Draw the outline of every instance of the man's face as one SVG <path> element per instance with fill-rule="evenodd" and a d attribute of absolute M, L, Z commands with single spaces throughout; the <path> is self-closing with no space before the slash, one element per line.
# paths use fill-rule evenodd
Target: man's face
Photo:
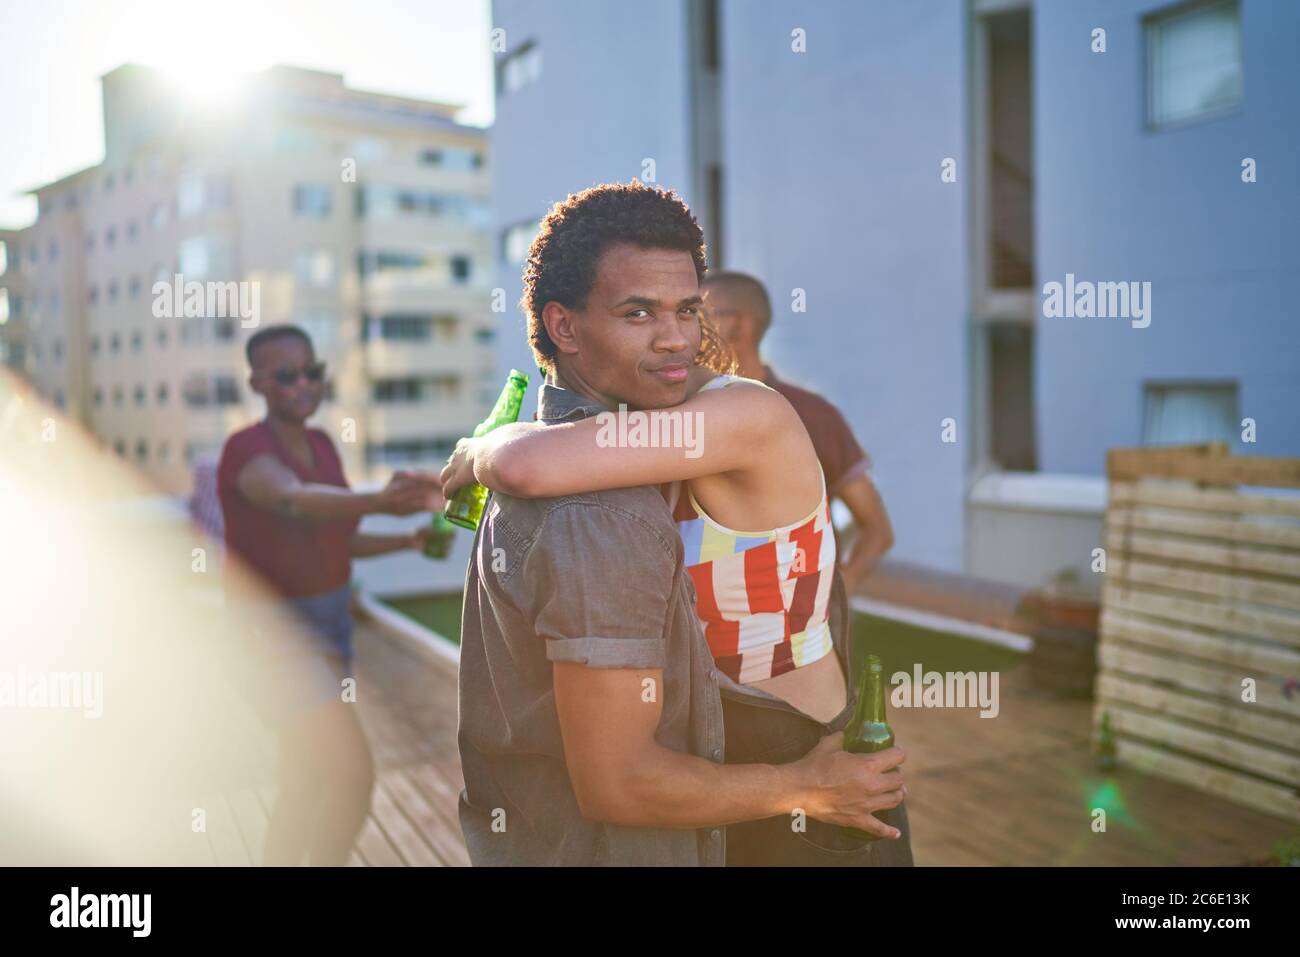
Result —
<path fill-rule="evenodd" d="M 700 346 L 701 295 L 692 256 L 686 251 L 640 248 L 624 243 L 609 248 L 599 259 L 595 281 L 583 310 L 568 310 L 573 316 L 571 327 L 575 352 L 563 348 L 565 375 L 609 407 L 624 403 L 630 408 L 656 408 L 679 404 L 687 397 L 689 373 Z"/>
<path fill-rule="evenodd" d="M 324 388 L 324 366 L 317 363 L 311 346 L 296 336 L 287 336 L 259 345 L 253 356 L 254 368 L 249 381 L 252 388 L 266 398 L 269 412 L 277 417 L 303 422 L 314 413 L 322 400 Z"/>
<path fill-rule="evenodd" d="M 724 340 L 734 349 L 744 348 L 750 345 L 754 337 L 756 322 L 733 291 L 724 283 L 707 284 L 704 290 L 706 314 L 713 323 Z"/>

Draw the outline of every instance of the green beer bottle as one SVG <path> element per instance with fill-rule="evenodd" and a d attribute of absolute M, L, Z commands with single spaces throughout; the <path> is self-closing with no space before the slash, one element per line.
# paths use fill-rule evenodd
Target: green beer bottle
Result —
<path fill-rule="evenodd" d="M 444 558 L 448 556 L 456 528 L 447 519 L 442 512 L 435 511 L 432 515 L 431 524 L 431 534 L 426 542 L 422 553 L 431 558 Z"/>
<path fill-rule="evenodd" d="M 869 754 L 888 749 L 894 745 L 894 734 L 886 720 L 883 669 L 880 657 L 868 654 L 860 678 L 857 701 L 852 719 L 844 732 L 844 749 L 852 753 Z M 874 816 L 883 823 L 900 831 L 895 807 L 873 812 Z M 878 840 L 877 836 L 854 828 L 844 828 L 849 835 L 859 840 Z"/>
<path fill-rule="evenodd" d="M 492 411 L 474 430 L 473 437 L 479 437 L 494 429 L 517 421 L 528 384 L 528 375 L 512 369 Z M 447 502 L 444 511 L 447 520 L 472 531 L 477 529 L 485 506 L 488 490 L 480 484 L 475 483 L 462 488 Z"/>
<path fill-rule="evenodd" d="M 1115 737 L 1111 726 L 1109 710 L 1104 710 L 1098 736 L 1097 759 L 1099 769 L 1105 772 L 1111 772 L 1115 770 L 1117 763 L 1117 753 Z"/>

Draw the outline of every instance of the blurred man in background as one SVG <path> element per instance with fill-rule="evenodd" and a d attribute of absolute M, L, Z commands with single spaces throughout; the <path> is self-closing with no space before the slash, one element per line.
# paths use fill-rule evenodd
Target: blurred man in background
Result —
<path fill-rule="evenodd" d="M 266 614 L 243 640 L 248 671 L 244 682 L 266 722 L 280 733 L 280 779 L 266 839 L 264 864 L 296 866 L 305 854 L 312 865 L 343 865 L 368 812 L 374 773 L 372 758 L 351 698 L 343 697 L 344 679 L 352 677 L 351 559 L 425 547 L 428 525 L 406 535 L 360 534 L 359 520 L 368 513 L 407 515 L 443 506 L 436 475 L 399 472 L 377 493 L 351 491 L 329 433 L 306 425 L 324 397 L 325 363 L 317 361 L 309 336 L 296 326 L 280 325 L 258 331 L 247 343 L 251 388 L 266 400 L 266 417 L 226 439 L 217 473 L 228 559 L 243 560 L 273 590 L 272 604 L 298 626 L 286 628 Z M 256 613 L 267 600 L 235 592 L 227 579 L 227 600 Z"/>
<path fill-rule="evenodd" d="M 872 480 L 870 458 L 859 445 L 840 411 L 820 395 L 778 379 L 761 358 L 760 343 L 771 323 L 770 299 L 762 283 L 750 275 L 737 272 L 708 273 L 703 285 L 709 315 L 735 353 L 739 364 L 738 374 L 764 382 L 784 395 L 799 415 L 813 443 L 824 473 L 828 497 L 840 499 L 851 513 L 858 529 L 847 558 L 841 563 L 841 571 L 850 594 L 871 574 L 882 557 L 893 546 L 893 532 L 884 504 Z"/>

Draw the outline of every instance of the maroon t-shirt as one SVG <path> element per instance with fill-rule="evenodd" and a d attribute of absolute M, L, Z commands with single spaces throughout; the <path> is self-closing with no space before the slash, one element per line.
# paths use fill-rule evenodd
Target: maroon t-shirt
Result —
<path fill-rule="evenodd" d="M 348 583 L 351 577 L 351 544 L 360 519 L 317 521 L 283 516 L 250 502 L 237 487 L 238 475 L 245 464 L 257 455 L 272 454 L 293 471 L 302 482 L 348 487 L 339 457 L 327 433 L 317 428 L 306 429 L 314 460 L 312 467 L 305 466 L 285 448 L 264 420 L 230 435 L 223 448 L 217 471 L 218 492 L 223 512 L 228 560 L 235 555 L 261 574 L 282 596 L 299 597 L 331 591 Z"/>
<path fill-rule="evenodd" d="M 822 396 L 778 379 L 769 367 L 765 367 L 765 383 L 786 397 L 801 419 L 811 439 L 823 470 L 829 496 L 834 497 L 839 487 L 845 480 L 865 472 L 872 467 L 871 459 L 857 442 L 851 429 L 838 409 Z"/>

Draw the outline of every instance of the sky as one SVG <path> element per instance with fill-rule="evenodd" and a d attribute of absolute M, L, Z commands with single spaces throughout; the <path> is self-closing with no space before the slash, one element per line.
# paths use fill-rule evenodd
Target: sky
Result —
<path fill-rule="evenodd" d="M 5 53 L 0 58 L 0 227 L 21 228 L 35 220 L 36 202 L 22 192 L 102 161 L 104 148 L 99 77 L 127 61 L 173 70 L 178 86 L 200 92 L 225 76 L 282 63 L 340 73 L 351 88 L 464 104 L 459 120 L 485 126 L 493 119 L 489 0 L 219 0 L 1 0 L 0 31 Z"/>

